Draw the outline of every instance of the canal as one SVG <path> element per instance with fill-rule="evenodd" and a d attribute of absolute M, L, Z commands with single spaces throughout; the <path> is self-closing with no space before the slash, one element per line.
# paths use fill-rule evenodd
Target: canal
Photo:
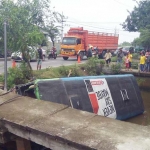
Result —
<path fill-rule="evenodd" d="M 145 109 L 145 112 L 141 115 L 139 115 L 135 117 L 131 118 L 125 121 L 127 122 L 134 123 L 140 125 L 146 126 L 150 125 L 150 78 L 137 78 L 137 82 L 138 82 L 140 88 L 141 94 L 143 101 Z"/>

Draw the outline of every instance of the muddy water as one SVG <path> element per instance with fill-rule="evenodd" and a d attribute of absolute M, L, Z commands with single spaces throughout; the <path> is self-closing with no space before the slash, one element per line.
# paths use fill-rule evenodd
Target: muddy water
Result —
<path fill-rule="evenodd" d="M 131 118 L 125 121 L 129 122 L 145 126 L 150 125 L 150 78 L 141 78 L 145 80 L 140 84 L 141 92 L 141 94 L 143 101 L 145 109 L 145 112 L 141 115 Z"/>

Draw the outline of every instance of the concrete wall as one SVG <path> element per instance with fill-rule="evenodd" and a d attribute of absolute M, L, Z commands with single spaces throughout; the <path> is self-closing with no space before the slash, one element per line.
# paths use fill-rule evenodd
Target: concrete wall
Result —
<path fill-rule="evenodd" d="M 4 95 L 1 95 L 0 100 L 1 107 L 0 110 L 0 122 L 9 132 L 26 139 L 54 150 L 91 150 L 95 149 L 100 150 L 150 150 L 150 127 L 146 127 L 120 121 L 96 115 L 95 114 L 70 108 L 70 107 L 63 105 L 34 99 L 27 97 L 19 96 L 13 93 L 9 93 Z"/>

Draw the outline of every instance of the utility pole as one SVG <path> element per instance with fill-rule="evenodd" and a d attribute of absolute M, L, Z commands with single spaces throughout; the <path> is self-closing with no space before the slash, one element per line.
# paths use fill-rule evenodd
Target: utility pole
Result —
<path fill-rule="evenodd" d="M 116 36 L 117 33 L 116 26 L 115 29 L 114 33 Z"/>
<path fill-rule="evenodd" d="M 62 30 L 60 31 L 62 31 L 61 36 L 61 42 L 63 38 L 64 26 L 64 22 L 67 22 L 63 19 L 67 19 L 68 18 L 63 16 L 63 11 L 62 13 L 61 20 L 62 18 L 61 23 L 62 23 L 61 26 Z"/>
<path fill-rule="evenodd" d="M 62 14 L 62 29 L 61 40 L 62 42 L 63 36 L 64 24 L 65 21 L 64 20 L 63 11 Z"/>
<path fill-rule="evenodd" d="M 4 55 L 5 53 L 4 57 L 5 55 L 4 64 L 4 75 L 5 79 L 4 84 L 4 90 L 7 91 L 7 32 L 6 28 L 7 24 L 5 20 L 4 23 Z"/>

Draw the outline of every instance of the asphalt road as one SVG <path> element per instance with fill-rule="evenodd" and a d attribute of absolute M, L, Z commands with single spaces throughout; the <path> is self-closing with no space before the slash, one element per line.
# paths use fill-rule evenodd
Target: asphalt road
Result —
<path fill-rule="evenodd" d="M 47 68 L 51 66 L 54 67 L 58 67 L 64 65 L 64 66 L 71 65 L 78 63 L 76 58 L 70 58 L 67 60 L 63 60 L 63 58 L 61 57 L 57 57 L 57 59 L 49 59 L 51 60 L 46 59 L 46 60 L 42 62 L 42 69 Z M 0 74 L 4 72 L 4 61 L 0 61 Z M 32 69 L 35 70 L 36 70 L 37 66 L 37 62 L 31 62 Z M 7 62 L 7 68 L 12 67 L 12 62 L 13 61 L 9 60 Z M 85 57 L 85 59 L 80 62 L 82 63 L 86 62 L 86 60 L 87 60 Z M 16 62 L 16 65 L 19 65 L 20 63 L 21 62 Z"/>

